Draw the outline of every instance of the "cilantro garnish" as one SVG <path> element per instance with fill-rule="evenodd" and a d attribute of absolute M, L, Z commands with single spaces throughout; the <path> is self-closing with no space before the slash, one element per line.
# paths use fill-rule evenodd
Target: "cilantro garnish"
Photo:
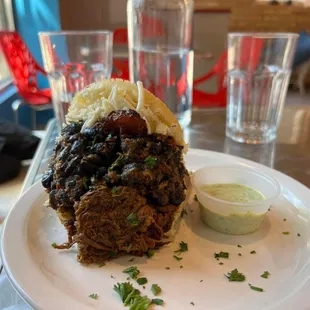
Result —
<path fill-rule="evenodd" d="M 249 253 L 252 254 L 256 254 L 256 252 L 257 251 L 253 250 Z"/>
<path fill-rule="evenodd" d="M 286 231 L 281 233 L 284 235 L 289 235 L 291 233 L 287 231 Z"/>
<path fill-rule="evenodd" d="M 132 266 L 130 267 L 129 267 L 124 270 L 123 269 L 123 273 L 128 273 L 129 275 L 132 279 L 136 279 L 138 275 L 140 272 L 137 268 L 137 266 Z"/>
<path fill-rule="evenodd" d="M 263 292 L 264 290 L 262 288 L 253 286 L 250 284 L 249 285 L 251 289 L 259 292 Z"/>
<path fill-rule="evenodd" d="M 161 299 L 152 299 L 151 303 L 154 304 L 158 305 L 162 305 L 163 304 L 163 300 Z"/>
<path fill-rule="evenodd" d="M 124 302 L 130 293 L 135 290 L 132 285 L 132 284 L 128 282 L 123 282 L 125 283 L 117 283 L 116 286 L 115 284 L 113 289 L 118 293 L 121 298 L 122 301 Z"/>
<path fill-rule="evenodd" d="M 245 276 L 241 273 L 237 270 L 239 269 L 235 269 L 233 270 L 229 273 L 226 275 L 225 276 L 229 281 L 233 282 L 237 281 L 235 282 L 241 282 L 245 281 Z"/>
<path fill-rule="evenodd" d="M 219 253 L 214 253 L 214 257 L 217 258 L 229 258 L 229 253 L 227 252 L 222 252 L 222 251 Z"/>
<path fill-rule="evenodd" d="M 179 257 L 175 255 L 173 257 L 178 261 L 182 260 L 184 258 L 180 257 Z"/>
<path fill-rule="evenodd" d="M 148 156 L 144 161 L 148 168 L 153 169 L 155 166 L 157 162 L 157 158 L 156 157 Z"/>
<path fill-rule="evenodd" d="M 137 282 L 139 285 L 143 285 L 147 283 L 147 281 L 148 283 L 147 278 L 143 277 L 144 278 L 139 278 L 138 277 Z"/>
<path fill-rule="evenodd" d="M 136 226 L 140 224 L 140 223 L 136 214 L 132 213 L 131 214 L 127 216 L 127 220 L 129 221 L 131 225 Z"/>
<path fill-rule="evenodd" d="M 51 245 L 54 249 L 57 245 L 54 241 Z"/>
<path fill-rule="evenodd" d="M 162 291 L 160 287 L 156 284 L 152 284 L 151 289 L 152 293 L 156 296 Z"/>
<path fill-rule="evenodd" d="M 127 252 L 131 252 L 130 251 L 132 247 L 132 244 L 129 244 L 128 249 L 127 247 Z"/>
<path fill-rule="evenodd" d="M 181 217 L 185 216 L 183 215 L 188 215 L 187 211 L 185 210 L 187 209 L 183 209 L 181 213 Z"/>
<path fill-rule="evenodd" d="M 98 294 L 92 294 L 87 297 L 94 299 L 95 300 L 99 299 L 98 298 Z"/>
<path fill-rule="evenodd" d="M 175 253 L 182 254 L 180 253 L 184 252 L 188 251 L 188 247 L 187 243 L 186 243 L 182 241 L 178 244 L 180 245 L 180 249 L 173 252 Z"/>
<path fill-rule="evenodd" d="M 263 278 L 267 279 L 270 275 L 271 274 L 267 271 L 263 271 L 265 272 L 260 276 Z"/>
<path fill-rule="evenodd" d="M 155 253 L 155 251 L 151 249 L 148 249 L 146 253 L 146 256 L 149 258 L 153 257 Z"/>

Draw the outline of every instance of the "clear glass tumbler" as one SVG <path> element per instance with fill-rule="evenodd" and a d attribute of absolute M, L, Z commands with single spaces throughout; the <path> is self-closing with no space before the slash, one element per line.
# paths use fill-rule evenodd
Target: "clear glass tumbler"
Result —
<path fill-rule="evenodd" d="M 144 87 L 161 99 L 170 109 L 176 116 L 182 127 L 187 126 L 191 120 L 192 91 L 193 75 L 193 52 L 191 48 L 192 36 L 193 0 L 128 0 L 127 5 L 127 15 L 129 47 L 130 79 L 135 82 L 141 81 Z"/>
<path fill-rule="evenodd" d="M 53 105 L 57 121 L 60 127 L 65 123 L 65 118 L 71 101 L 75 94 L 91 83 L 105 79 L 110 78 L 112 69 L 112 61 L 113 33 L 109 31 L 61 31 L 59 32 L 40 32 L 39 35 L 44 64 L 44 67 L 47 73 L 52 93 Z"/>
<path fill-rule="evenodd" d="M 291 72 L 291 67 L 299 34 L 287 33 L 230 33 L 228 36 L 228 61 L 227 84 L 227 109 L 226 136 L 236 141 L 245 143 L 254 144 L 267 143 L 273 141 L 276 137 L 277 129 L 284 105 Z"/>

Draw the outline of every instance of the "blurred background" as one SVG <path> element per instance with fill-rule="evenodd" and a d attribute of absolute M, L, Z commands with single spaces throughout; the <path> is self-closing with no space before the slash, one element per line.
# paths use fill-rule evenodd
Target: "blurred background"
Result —
<path fill-rule="evenodd" d="M 216 65 L 226 48 L 227 32 L 294 32 L 301 34 L 294 62 L 294 68 L 286 104 L 309 104 L 309 96 L 307 92 L 310 82 L 310 37 L 307 32 L 310 31 L 310 1 L 262 1 L 240 0 L 195 0 L 194 29 L 192 46 L 195 53 L 194 77 L 201 77 L 212 69 Z M 42 59 L 38 36 L 38 31 L 77 30 L 86 30 L 107 29 L 111 30 L 126 29 L 126 0 L 91 0 L 0 0 L 0 30 L 15 30 L 19 33 L 37 62 L 42 66 Z M 12 121 L 17 121 L 11 104 L 20 97 L 13 82 L 5 60 L 0 50 L 0 117 Z M 49 119 L 53 117 L 53 112 L 49 110 L 37 112 L 35 128 L 31 121 L 31 108 L 26 105 L 21 105 L 18 111 L 18 123 L 32 129 L 43 129 Z M 216 75 L 195 87 L 200 90 L 210 93 L 215 93 L 218 87 Z M 40 88 L 48 88 L 47 78 L 39 74 L 38 83 Z M 118 46 L 114 41 L 114 50 L 118 53 L 126 53 L 127 45 L 125 44 Z"/>

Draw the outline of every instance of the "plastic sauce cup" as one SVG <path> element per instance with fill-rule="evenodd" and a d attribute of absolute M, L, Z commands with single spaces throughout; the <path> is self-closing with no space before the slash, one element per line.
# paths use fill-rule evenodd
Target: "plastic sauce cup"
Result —
<path fill-rule="evenodd" d="M 197 170 L 192 177 L 192 183 L 196 191 L 197 198 L 199 203 L 202 221 L 212 228 L 222 233 L 239 235 L 253 232 L 259 228 L 269 208 L 279 195 L 281 191 L 280 184 L 272 177 L 255 169 L 241 166 L 221 166 L 219 167 L 207 167 Z M 222 183 L 231 183 L 244 185 L 260 192 L 266 199 L 249 202 L 232 202 L 214 197 L 202 190 L 203 185 L 219 184 Z"/>

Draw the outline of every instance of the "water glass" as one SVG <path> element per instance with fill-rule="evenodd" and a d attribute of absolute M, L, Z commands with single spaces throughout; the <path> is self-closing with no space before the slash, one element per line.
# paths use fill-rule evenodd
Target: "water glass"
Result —
<path fill-rule="evenodd" d="M 127 5 L 128 38 L 129 48 L 130 79 L 135 82 L 141 81 L 146 89 L 150 91 L 162 100 L 176 116 L 182 127 L 187 126 L 191 120 L 192 91 L 193 75 L 193 51 L 191 50 L 192 36 L 193 0 L 171 0 L 167 1 L 159 0 L 128 0 Z"/>
<path fill-rule="evenodd" d="M 112 59 L 113 33 L 109 31 L 61 31 L 59 32 L 40 32 L 39 35 L 45 70 L 47 73 L 52 93 L 53 105 L 57 121 L 60 127 L 65 123 L 65 119 L 70 103 L 76 92 L 81 90 L 91 83 L 105 79 L 110 78 L 112 69 Z"/>
<path fill-rule="evenodd" d="M 228 61 L 227 84 L 227 109 L 226 136 L 238 142 L 253 144 L 267 143 L 273 141 L 276 137 L 277 129 L 284 105 L 291 72 L 291 67 L 295 51 L 298 35 L 291 33 L 230 33 L 228 36 Z"/>

